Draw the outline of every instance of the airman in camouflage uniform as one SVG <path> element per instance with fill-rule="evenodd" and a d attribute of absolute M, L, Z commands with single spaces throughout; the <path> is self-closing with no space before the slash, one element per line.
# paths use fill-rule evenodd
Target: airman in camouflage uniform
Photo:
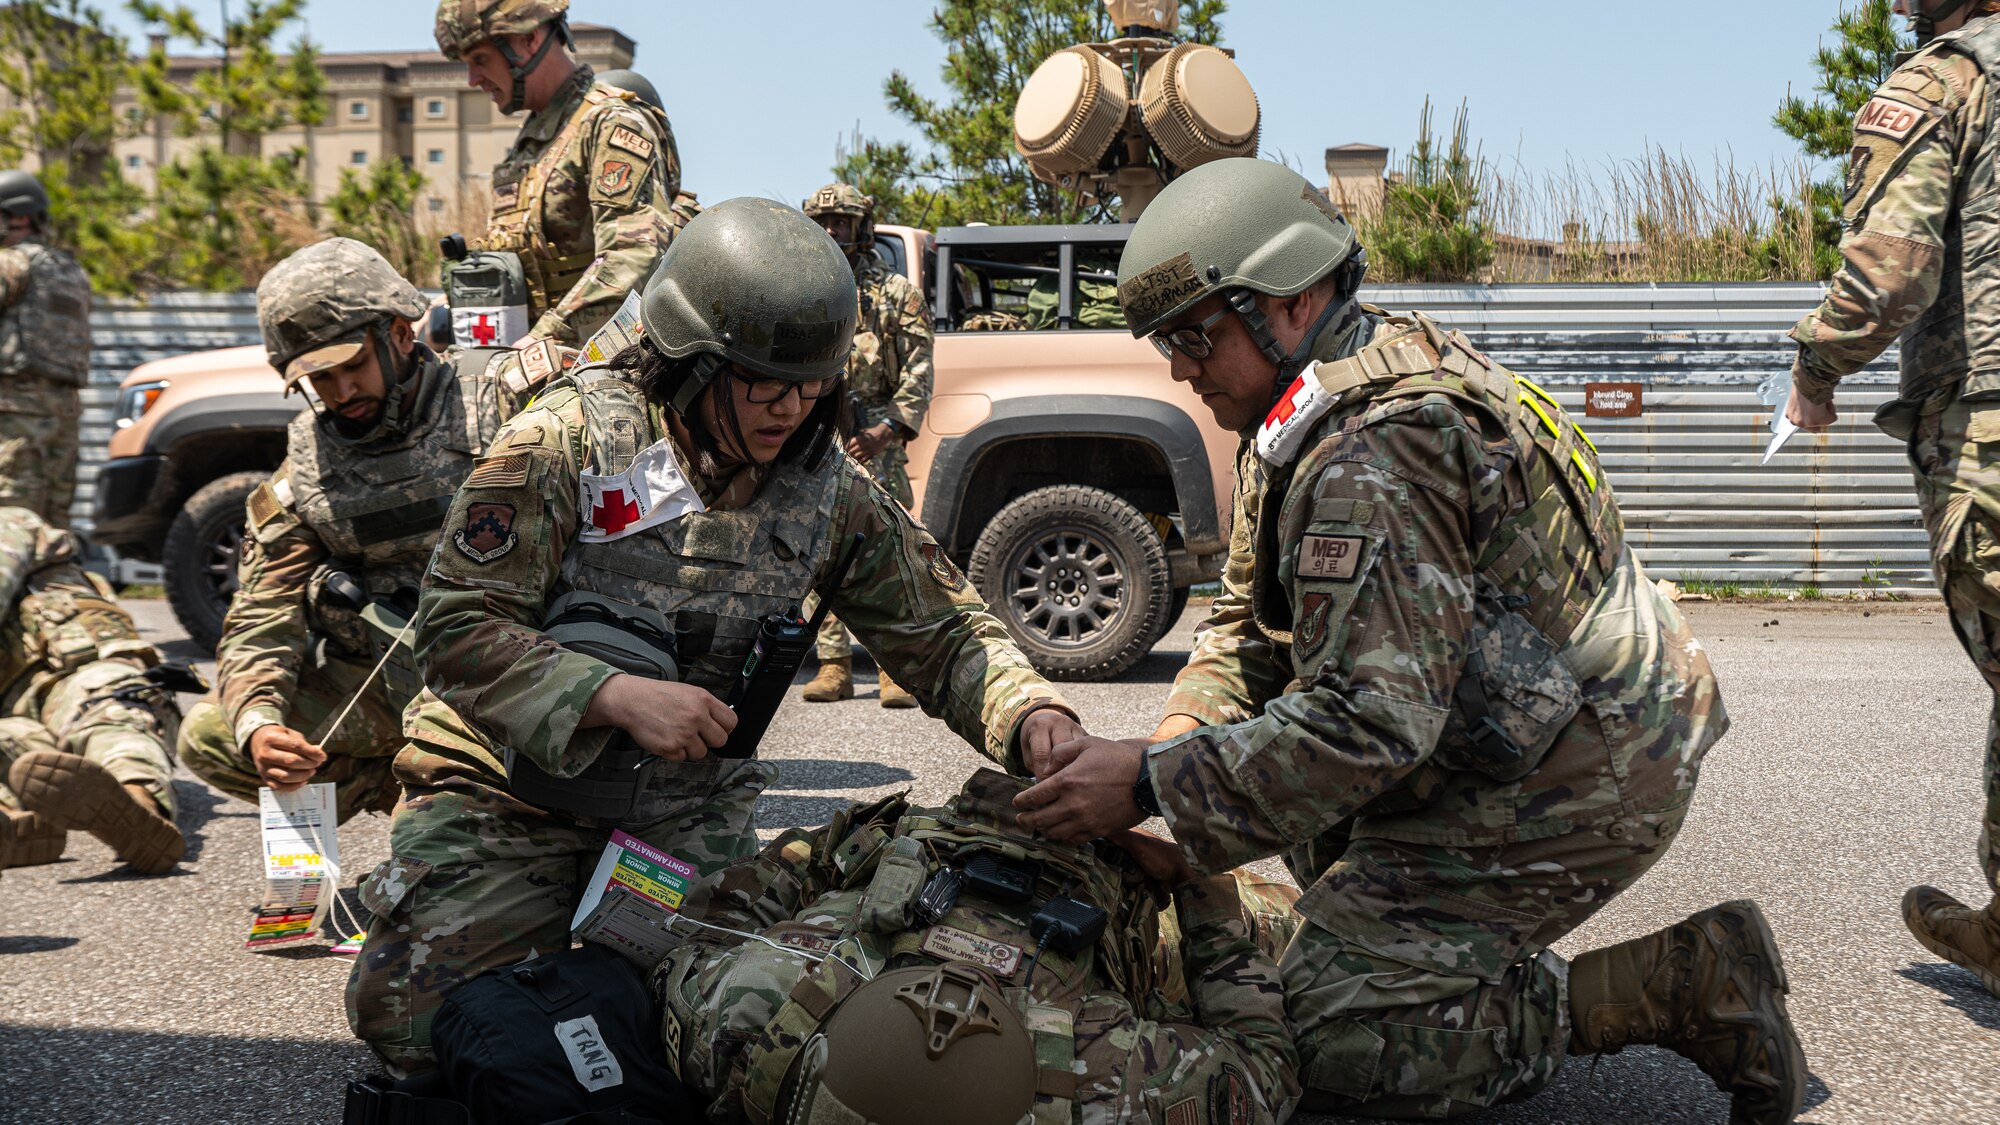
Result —
<path fill-rule="evenodd" d="M 81 410 L 80 391 L 89 377 L 91 288 L 87 275 L 67 253 L 46 244 L 44 232 L 49 217 L 47 196 L 37 179 L 23 170 L 0 171 L 0 212 L 5 225 L 0 231 L 0 504 L 30 508 L 55 527 L 67 527 L 75 485 Z"/>
<path fill-rule="evenodd" d="M 267 349 L 289 390 L 311 379 L 316 403 L 289 427 L 287 461 L 249 497 L 240 589 L 230 605 L 218 651 L 218 691 L 195 706 L 181 730 L 178 754 L 190 770 L 228 794 L 253 803 L 263 785 L 289 790 L 312 781 L 335 783 L 342 821 L 362 810 L 390 811 L 399 793 L 390 762 L 402 745 L 401 713 L 419 687 L 406 640 L 379 671 L 375 667 L 416 602 L 421 576 L 454 493 L 501 426 L 555 366 L 551 345 L 539 341 L 526 350 L 467 349 L 445 362 L 415 340 L 408 321 L 426 310 L 422 296 L 373 249 L 352 239 L 330 239 L 299 251 L 268 272 L 258 288 L 259 321 Z M 383 627 L 363 622 L 364 609 Z"/>
<path fill-rule="evenodd" d="M 1034 1103 L 1034 1120 L 1236 1125 L 1281 1120 L 1297 1093 L 1296 1062 L 1275 960 L 1290 932 L 1295 888 L 1251 878 L 1195 877 L 1168 842 L 1123 834 L 1132 855 L 1111 844 L 1074 848 L 1027 836 L 1014 825 L 1010 801 L 1027 782 L 982 769 L 945 808 L 917 808 L 898 796 L 841 812 L 824 829 L 793 829 L 691 893 L 683 914 L 738 934 L 709 930 L 669 954 L 650 978 L 661 1005 L 669 1061 L 688 1084 L 712 1100 L 709 1121 L 805 1120 L 795 1103 L 781 1104 L 778 1083 L 805 1042 L 827 1029 L 829 1056 L 842 1051 L 831 1017 L 862 980 L 913 966 L 953 965 L 1019 1015 L 1031 1033 L 1046 1088 L 1005 1088 L 1008 1075 L 958 1074 L 960 1097 L 941 1105 L 915 1095 L 926 1060 L 885 1057 L 878 1026 L 858 1046 L 880 1068 L 899 1068 L 904 1119 L 935 1122 L 985 1102 L 975 1085 L 999 1082 L 991 1097 Z M 914 915 L 911 905 L 927 882 L 985 849 L 1001 849 L 1041 864 L 1032 900 L 1004 904 L 967 889 L 938 917 Z M 1030 918 L 1058 896 L 1087 901 L 1109 915 L 1102 940 L 1072 954 L 1037 947 Z M 1177 927 L 1169 957 L 1152 955 L 1159 941 L 1167 888 Z M 832 1009 L 796 1002 L 801 986 L 835 1002 Z M 1167 865 L 1149 881 L 1147 862 Z M 759 933 L 773 944 L 741 939 Z"/>
<path fill-rule="evenodd" d="M 710 757 L 737 721 L 723 702 L 764 620 L 818 593 L 849 621 L 873 653 L 959 735 L 1012 768 L 1077 727 L 1058 694 L 1033 671 L 933 539 L 861 467 L 832 447 L 835 394 L 857 316 L 852 274 L 835 248 L 803 214 L 766 201 L 737 198 L 702 212 L 676 240 L 644 295 L 644 340 L 603 368 L 579 368 L 514 419 L 459 491 L 426 580 L 416 639 L 427 689 L 405 718 L 411 741 L 395 764 L 406 791 L 391 830 L 391 854 L 362 887 L 374 920 L 348 989 L 349 1023 L 396 1070 L 428 1069 L 430 1022 L 444 994 L 472 975 L 565 943 L 579 884 L 617 826 L 709 874 L 754 849 L 754 801 L 774 775 L 765 761 Z M 641 678 L 552 643 L 541 629 L 550 604 L 572 590 L 657 612 L 674 628 L 681 683 Z M 585 771 L 617 732 L 662 759 L 630 815 L 616 822 L 534 807 L 510 791 L 508 761 L 524 759 L 556 779 Z"/>
<path fill-rule="evenodd" d="M 1980 849 L 1985 876 L 1995 898 L 1971 908 L 1932 886 L 1913 887 L 1904 897 L 1904 919 L 1918 940 L 1935 954 L 1972 969 L 1989 990 L 2000 996 L 2000 307 L 1993 298 L 2000 275 L 2000 235 L 1981 216 L 2000 200 L 2000 138 L 1990 112 L 2000 71 L 2000 4 L 1928 1 L 1906 5 L 1926 42 L 1856 114 L 1846 193 L 1842 264 L 1821 304 L 1790 332 L 1799 345 L 1788 415 L 1805 429 L 1822 430 L 1833 424 L 1835 386 L 1902 336 L 1900 393 L 1874 416 L 1882 429 L 1906 443 L 1937 581 L 1961 644 L 1996 695 L 1984 761 L 1985 800 Z"/>
<path fill-rule="evenodd" d="M 530 288 L 530 336 L 578 347 L 609 319 L 627 294 L 648 279 L 679 221 L 672 210 L 680 191 L 680 168 L 674 138 L 664 111 L 628 89 L 594 83 L 592 68 L 575 63 L 566 16 L 569 0 L 439 0 L 434 37 L 446 58 L 465 61 L 472 84 L 486 90 L 503 112 L 531 111 L 514 144 L 493 173 L 494 209 L 480 249 L 518 253 Z"/>
<path fill-rule="evenodd" d="M 1172 693 L 1153 745 L 1089 740 L 1058 750 L 1053 777 L 1020 797 L 1024 823 L 1067 839 L 1122 827 L 1158 810 L 1197 870 L 1215 871 L 1283 852 L 1305 891 L 1301 930 L 1282 962 L 1308 1107 L 1369 1116 L 1428 1117 L 1461 1114 L 1542 1089 L 1566 1056 L 1656 1042 L 1694 1059 L 1735 1101 L 1737 1122 L 1787 1122 L 1800 1106 L 1807 1069 L 1784 1008 L 1785 980 L 1772 934 L 1754 903 L 1725 903 L 1656 934 L 1564 961 L 1547 948 L 1643 875 L 1680 830 L 1705 753 L 1728 725 L 1708 659 L 1686 624 L 1639 570 L 1595 450 L 1553 400 L 1424 317 L 1390 317 L 1353 299 L 1366 263 L 1343 216 L 1304 178 L 1274 162 L 1223 159 L 1179 177 L 1138 221 L 1120 264 L 1120 298 L 1135 334 L 1150 334 L 1223 425 L 1244 433 L 1232 544 L 1221 594 Z"/>
<path fill-rule="evenodd" d="M 900 504 L 913 508 L 914 495 L 907 473 L 906 443 L 918 436 L 932 393 L 932 330 L 929 303 L 906 276 L 890 270 L 874 255 L 873 200 L 850 185 L 836 182 L 818 190 L 803 203 L 803 210 L 821 224 L 840 246 L 855 271 L 861 314 L 847 371 L 848 386 L 856 401 L 846 451 L 865 466 Z M 827 617 L 816 644 L 821 668 L 802 695 L 810 703 L 852 698 L 851 639 L 837 617 Z M 879 701 L 885 707 L 915 707 L 915 699 L 885 674 L 880 678 Z"/>
<path fill-rule="evenodd" d="M 175 824 L 171 760 L 167 748 L 179 716 L 173 696 L 146 676 L 160 661 L 102 582 L 77 564 L 74 538 L 23 507 L 0 507 L 0 604 L 7 608 L 0 629 L 0 786 L 0 831 L 12 837 L 11 855 L 0 866 L 52 862 L 61 855 L 67 830 L 89 830 L 137 870 L 154 875 L 169 871 L 185 852 L 185 840 Z"/>

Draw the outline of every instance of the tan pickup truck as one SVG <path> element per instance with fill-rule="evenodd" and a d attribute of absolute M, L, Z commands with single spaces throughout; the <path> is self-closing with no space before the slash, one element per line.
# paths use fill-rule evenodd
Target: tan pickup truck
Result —
<path fill-rule="evenodd" d="M 1169 380 L 1164 359 L 1121 327 L 1111 275 L 1129 226 L 951 227 L 935 233 L 894 226 L 878 227 L 877 254 L 930 293 L 937 322 L 935 396 L 922 434 L 908 452 L 920 515 L 1046 674 L 1064 679 L 1101 679 L 1123 672 L 1147 652 L 1184 609 L 1190 586 L 1219 576 L 1227 541 L 1235 435 L 1219 430 L 1191 392 Z M 175 612 L 196 642 L 212 647 L 234 583 L 245 496 L 283 460 L 286 424 L 304 404 L 286 397 L 261 348 L 244 346 L 143 364 L 126 377 L 96 503 L 94 541 L 128 557 L 161 563 Z"/>

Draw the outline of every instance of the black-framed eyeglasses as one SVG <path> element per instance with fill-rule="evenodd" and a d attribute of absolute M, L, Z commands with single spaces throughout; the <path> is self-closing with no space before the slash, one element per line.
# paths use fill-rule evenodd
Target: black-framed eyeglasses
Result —
<path fill-rule="evenodd" d="M 838 378 L 829 378 L 807 381 L 747 377 L 739 373 L 733 373 L 733 377 L 745 387 L 746 396 L 749 402 L 762 405 L 777 402 L 796 389 L 802 401 L 814 401 L 828 393 L 837 382 Z"/>
<path fill-rule="evenodd" d="M 1170 360 L 1175 349 L 1192 359 L 1197 360 L 1207 359 L 1213 351 L 1213 342 L 1207 333 L 1231 311 L 1226 305 L 1195 325 L 1152 334 L 1148 338 L 1163 357 Z"/>

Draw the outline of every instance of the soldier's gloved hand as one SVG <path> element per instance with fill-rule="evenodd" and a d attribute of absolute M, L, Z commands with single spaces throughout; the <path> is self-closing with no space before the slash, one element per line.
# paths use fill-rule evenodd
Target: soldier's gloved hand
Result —
<path fill-rule="evenodd" d="M 1046 778 L 1057 770 L 1054 753 L 1056 746 L 1086 737 L 1086 732 L 1070 714 L 1054 707 L 1043 707 L 1023 718 L 1016 736 L 1021 758 L 1035 777 Z"/>
<path fill-rule="evenodd" d="M 301 732 L 281 725 L 272 724 L 258 728 L 251 734 L 249 748 L 250 758 L 264 784 L 279 792 L 288 792 L 300 788 L 309 782 L 326 759 L 325 750 L 310 743 Z"/>
<path fill-rule="evenodd" d="M 1807 432 L 1824 432 L 1836 422 L 1838 416 L 1834 404 L 1830 401 L 1824 404 L 1814 403 L 1803 396 L 1799 387 L 1795 383 L 1790 392 L 1786 410 L 1787 419 Z"/>
<path fill-rule="evenodd" d="M 1133 799 L 1132 789 L 1144 755 L 1145 740 L 1123 742 L 1089 736 L 1055 748 L 1056 772 L 1015 797 L 1014 806 L 1021 811 L 1016 820 L 1024 827 L 1060 842 L 1082 844 L 1140 824 L 1146 817 Z"/>
<path fill-rule="evenodd" d="M 607 679 L 592 698 L 582 723 L 584 727 L 614 726 L 626 731 L 643 750 L 670 761 L 699 760 L 707 756 L 709 749 L 724 745 L 737 722 L 737 715 L 706 690 L 692 685 L 622 674 Z"/>

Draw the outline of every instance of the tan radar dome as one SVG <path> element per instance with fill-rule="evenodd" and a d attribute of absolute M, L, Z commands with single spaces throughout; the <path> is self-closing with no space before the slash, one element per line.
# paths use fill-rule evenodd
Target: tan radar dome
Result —
<path fill-rule="evenodd" d="M 1015 113 L 1015 144 L 1037 175 L 1049 180 L 1094 169 L 1110 147 L 1126 119 L 1128 108 L 1124 71 L 1109 59 L 1086 46 L 1071 46 L 1050 56 L 1033 72 L 1022 89 Z"/>
<path fill-rule="evenodd" d="M 1141 119 L 1164 157 L 1183 170 L 1222 158 L 1255 156 L 1258 146 L 1259 108 L 1252 86 L 1231 57 L 1219 48 L 1202 44 L 1182 43 L 1148 67 L 1140 84 Z"/>

